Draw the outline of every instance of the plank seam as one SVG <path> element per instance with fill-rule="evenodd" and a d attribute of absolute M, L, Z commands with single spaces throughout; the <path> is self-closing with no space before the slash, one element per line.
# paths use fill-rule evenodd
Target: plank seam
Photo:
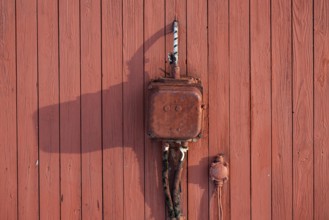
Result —
<path fill-rule="evenodd" d="M 206 15 L 207 13 L 206 21 L 207 29 L 206 27 L 207 41 L 207 81 L 208 91 L 207 100 L 207 104 L 209 107 L 209 92 L 210 94 L 209 87 L 209 46 L 209 0 L 207 0 L 206 5 Z M 210 129 L 209 117 L 210 118 L 209 108 L 206 108 L 207 113 L 207 117 L 208 116 L 206 121 L 207 125 L 205 126 L 209 127 L 207 129 L 208 133 L 207 137 L 208 149 L 208 162 L 207 167 L 211 166 L 210 165 Z M 209 196 L 210 194 L 210 185 L 211 181 L 209 177 L 209 172 L 208 174 L 208 183 L 207 187 L 208 205 L 208 218 L 210 218 L 210 204 L 211 196 Z"/>
<path fill-rule="evenodd" d="M 15 0 L 15 65 L 16 83 L 16 177 L 17 175 L 16 182 L 16 201 L 16 216 L 18 220 L 19 218 L 19 181 L 19 177 L 18 172 L 19 174 L 18 157 L 19 153 L 18 152 L 18 75 L 17 66 L 18 61 L 17 56 L 17 0 Z"/>
<path fill-rule="evenodd" d="M 294 98 L 294 90 L 293 92 L 294 84 L 294 73 L 293 75 L 294 67 L 294 51 L 293 43 L 294 45 L 293 32 L 293 20 L 294 22 L 293 13 L 293 0 L 291 0 L 290 8 L 291 14 L 291 58 L 291 97 L 292 117 L 292 124 L 291 128 L 292 136 L 291 134 L 292 139 L 291 155 L 292 158 L 291 159 L 292 167 L 291 165 L 292 180 L 291 178 L 292 184 L 292 215 L 291 219 L 293 219 L 294 215 L 294 190 L 293 186 L 294 182 L 294 150 L 293 152 L 294 146 L 294 102 L 293 104 Z"/>
<path fill-rule="evenodd" d="M 186 15 L 186 73 L 187 77 L 189 75 L 188 66 L 188 61 L 187 63 L 188 59 L 188 2 L 190 1 L 186 0 L 186 7 L 185 5 L 186 9 L 185 7 Z"/>
<path fill-rule="evenodd" d="M 124 121 L 124 83 L 124 57 L 124 15 L 123 17 L 124 8 L 123 10 L 124 5 L 124 1 L 121 1 L 121 44 L 122 48 L 121 55 L 122 56 L 121 63 L 121 85 L 122 105 L 122 138 L 121 142 L 122 154 L 122 176 L 123 180 L 122 197 L 122 203 L 123 219 L 125 219 L 125 194 L 125 170 L 124 161 L 125 157 L 124 138 L 124 130 L 125 126 Z"/>
<path fill-rule="evenodd" d="M 270 0 L 270 76 L 271 74 L 270 83 L 270 112 L 271 116 L 270 121 L 271 124 L 270 129 L 271 129 L 270 134 L 270 139 L 271 146 L 270 157 L 271 163 L 270 161 L 271 167 L 271 173 L 270 171 L 271 178 L 270 182 L 271 198 L 270 200 L 271 206 L 270 214 L 272 220 L 273 218 L 273 208 L 272 204 L 273 198 L 273 189 L 272 185 L 273 175 L 273 165 L 272 167 L 273 161 L 272 153 L 273 151 L 273 109 L 273 93 L 272 89 L 273 69 L 273 52 L 272 47 L 273 49 L 272 40 L 272 0 Z"/>
<path fill-rule="evenodd" d="M 145 0 L 143 0 L 143 5 L 142 10 L 143 8 L 142 17 L 142 24 L 143 22 L 142 30 L 142 35 L 143 42 L 142 46 L 143 50 L 143 56 L 142 60 L 143 64 L 142 63 L 143 73 L 143 88 L 142 86 L 143 95 L 143 132 L 144 130 L 143 135 L 145 131 L 145 89 L 146 88 L 145 85 Z M 144 211 L 144 220 L 146 220 L 146 206 L 145 202 L 146 184 L 146 174 L 145 176 L 146 170 L 146 163 L 145 156 L 146 152 L 145 147 L 146 143 L 145 141 L 145 137 L 144 135 L 143 142 L 143 154 L 144 158 L 143 163 L 143 172 L 144 172 L 143 176 L 144 180 L 143 183 L 143 187 Z"/>
<path fill-rule="evenodd" d="M 79 0 L 79 7 L 78 5 L 79 11 L 79 67 L 80 77 L 79 81 L 80 85 L 79 91 L 80 93 L 79 100 L 80 110 L 79 114 L 80 120 L 80 135 L 79 133 L 80 139 L 80 182 L 80 217 L 82 220 L 83 216 L 83 209 L 82 211 L 83 205 L 82 206 L 83 198 L 82 200 L 83 195 L 82 193 L 83 191 L 83 181 L 82 174 L 83 176 L 82 169 L 82 126 L 82 83 L 82 69 L 81 62 L 82 58 L 81 47 L 82 47 L 81 40 L 81 16 L 81 0 Z"/>
<path fill-rule="evenodd" d="M 167 67 L 166 62 L 167 64 L 166 56 L 167 58 L 166 53 L 167 44 L 166 35 L 166 22 L 167 17 L 166 15 L 167 11 L 166 0 L 162 1 L 164 2 L 164 27 L 163 25 L 164 29 L 164 34 L 163 32 L 164 36 L 164 71 L 165 69 L 164 77 L 167 77 Z M 163 209 L 165 210 L 164 213 L 164 219 L 167 219 L 167 212 L 166 207 L 165 200 L 163 200 L 164 202 Z"/>
<path fill-rule="evenodd" d="M 230 80 L 231 76 L 230 71 L 230 52 L 231 48 L 230 41 L 231 33 L 230 35 L 231 30 L 230 25 L 230 0 L 228 0 L 228 9 L 227 7 L 228 13 L 228 56 L 229 58 L 228 63 L 229 61 L 228 70 L 229 74 L 228 85 L 229 86 L 228 91 L 228 97 L 229 95 L 228 102 L 228 106 L 229 110 L 228 115 L 229 119 L 228 124 L 228 144 L 229 150 L 228 148 L 229 156 L 229 165 L 231 162 L 231 142 L 230 144 L 231 136 L 231 114 L 231 88 L 230 84 L 231 84 Z M 230 217 L 232 216 L 231 209 L 231 181 L 228 181 L 229 191 L 229 207 Z"/>
<path fill-rule="evenodd" d="M 251 150 L 252 144 L 252 125 L 251 127 L 252 121 L 252 103 L 251 96 L 252 90 L 251 81 L 252 83 L 251 74 L 251 0 L 249 0 L 248 11 L 248 22 L 249 28 L 248 26 L 249 34 L 249 43 L 248 47 L 249 53 L 249 139 L 249 154 L 250 152 L 249 161 L 249 169 L 250 173 L 249 178 L 250 189 L 249 187 L 250 193 L 249 191 L 250 199 L 249 207 L 250 211 L 250 217 L 249 215 L 250 220 L 252 219 L 252 154 Z"/>
<path fill-rule="evenodd" d="M 188 0 L 185 0 L 185 13 L 186 31 L 186 44 L 185 48 L 186 54 L 185 60 L 186 66 L 186 76 L 188 76 L 188 42 L 188 21 L 187 23 L 188 15 L 188 10 L 187 12 L 188 5 L 187 7 Z M 186 219 L 188 219 L 189 213 L 189 189 L 188 185 L 189 175 L 188 169 L 189 159 L 188 152 L 186 155 L 186 182 L 187 180 L 186 189 L 187 200 L 186 209 Z"/>
<path fill-rule="evenodd" d="M 101 114 L 101 140 L 101 161 L 102 167 L 101 165 L 101 170 L 102 176 L 101 174 L 102 190 L 102 219 L 104 220 L 104 142 L 103 138 L 104 136 L 103 132 L 104 128 L 103 117 L 103 15 L 102 4 L 102 0 L 99 1 L 100 5 L 100 76 L 101 74 L 100 81 L 101 90 L 100 95 L 101 96 L 100 98 L 101 110 L 100 108 Z"/>
<path fill-rule="evenodd" d="M 40 94 L 39 75 L 39 19 L 39 10 L 38 12 L 39 6 L 39 1 L 37 0 L 35 1 L 36 7 L 36 33 L 37 49 L 36 47 L 37 55 L 37 68 L 36 66 L 37 72 L 37 104 L 37 129 L 37 140 L 38 154 L 37 158 L 38 172 L 38 216 L 39 220 L 40 220 L 40 212 L 41 214 L 40 205 L 40 119 L 40 113 L 39 109 L 40 103 L 39 105 Z"/>
<path fill-rule="evenodd" d="M 60 60 L 61 56 L 60 55 L 60 14 L 60 6 L 59 4 L 60 0 L 59 0 L 57 2 L 57 9 L 58 35 L 58 104 L 59 102 L 58 106 L 59 124 L 58 130 L 59 134 L 59 176 L 59 212 L 60 210 L 59 216 L 61 220 L 62 218 L 62 201 L 61 203 L 62 198 L 61 179 L 61 155 L 61 112 L 60 110 L 61 108 L 60 84 Z"/>
<path fill-rule="evenodd" d="M 313 219 L 315 219 L 315 182 L 315 158 L 315 139 L 314 135 L 315 127 L 315 97 L 314 93 L 315 91 L 314 74 L 315 70 L 314 59 L 314 20 L 314 0 L 312 0 L 312 74 L 313 80 L 312 84 L 313 100 L 313 113 L 313 126 L 312 130 L 313 134 L 312 133 L 313 141 L 313 147 L 312 151 L 313 157 L 312 156 L 313 162 L 312 160 L 313 170 L 313 196 L 312 194 L 313 202 Z"/>

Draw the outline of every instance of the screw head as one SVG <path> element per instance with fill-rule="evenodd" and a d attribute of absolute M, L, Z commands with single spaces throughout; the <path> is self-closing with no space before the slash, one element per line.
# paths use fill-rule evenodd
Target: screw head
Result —
<path fill-rule="evenodd" d="M 150 131 L 148 131 L 147 134 L 150 138 L 153 138 L 154 136 L 154 134 Z"/>
<path fill-rule="evenodd" d="M 166 112 L 168 112 L 170 110 L 170 106 L 169 105 L 165 105 L 167 106 L 164 106 L 163 110 Z"/>
<path fill-rule="evenodd" d="M 177 112 L 182 111 L 182 107 L 178 105 L 177 105 L 175 109 Z"/>

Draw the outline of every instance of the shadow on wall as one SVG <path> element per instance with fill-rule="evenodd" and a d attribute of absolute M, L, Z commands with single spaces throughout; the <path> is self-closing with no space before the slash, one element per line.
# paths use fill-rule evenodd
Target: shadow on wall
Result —
<path fill-rule="evenodd" d="M 129 103 L 130 109 L 126 109 L 128 116 L 126 120 L 135 119 L 136 110 L 132 107 L 141 105 L 137 102 L 143 101 L 144 91 L 144 87 L 137 88 L 135 84 L 136 80 L 140 80 L 141 76 L 136 74 L 135 69 L 140 69 L 141 62 L 145 52 L 158 40 L 171 32 L 172 27 L 169 25 L 158 31 L 150 38 L 144 42 L 142 46 L 135 52 L 131 60 L 126 63 L 128 70 L 128 81 L 112 86 L 105 90 L 94 93 L 83 94 L 74 100 L 40 108 L 33 115 L 33 121 L 38 122 L 38 114 L 42 116 L 48 116 L 41 119 L 50 126 L 58 123 L 58 117 L 50 117 L 60 109 L 61 115 L 61 134 L 66 131 L 65 139 L 60 146 L 60 154 L 81 154 L 97 151 L 105 150 L 118 147 L 130 148 L 135 154 L 138 164 L 139 173 L 144 173 L 143 165 L 144 163 L 144 155 L 136 152 L 144 152 L 143 146 L 135 146 L 134 139 L 131 139 L 123 134 L 122 138 L 114 138 L 110 141 L 105 141 L 102 147 L 99 140 L 102 134 L 95 134 L 91 125 L 91 130 L 83 133 L 91 134 L 87 144 L 82 147 L 77 145 L 80 141 L 80 136 L 74 137 L 69 136 L 73 129 L 80 129 L 80 116 L 75 113 L 80 111 L 80 107 L 81 103 L 87 104 L 89 109 L 96 105 L 100 105 L 100 99 L 107 100 L 113 100 L 124 99 L 124 103 Z M 135 133 L 135 139 L 144 139 L 145 135 L 143 117 L 137 121 L 130 123 L 130 127 L 124 129 Z M 40 141 L 40 150 L 51 153 L 58 153 L 58 148 L 52 147 Z M 129 96 L 121 97 L 123 89 L 134 87 L 133 92 Z M 103 131 L 113 130 L 114 124 L 103 123 Z M 92 111 L 86 111 L 82 110 L 83 117 L 95 118 Z M 140 187 L 140 191 L 144 193 L 144 181 L 138 180 Z M 145 79 L 149 79 L 149 74 L 144 72 Z M 38 126 L 36 126 L 35 134 L 38 138 Z M 159 158 L 153 158 L 161 160 L 160 146 L 159 148 Z M 162 192 L 162 187 L 160 183 L 158 192 Z M 41 132 L 47 136 L 47 129 Z M 152 204 L 148 204 L 149 202 L 145 201 L 152 209 Z M 158 210 L 151 210 L 154 214 Z M 147 59 L 145 57 L 144 62 L 147 63 Z M 89 137 L 83 137 L 84 141 Z M 161 176 L 157 182 L 161 182 Z M 141 71 L 137 74 L 143 74 Z M 156 175 L 152 175 L 156 179 Z M 108 135 L 104 133 L 103 136 Z M 76 140 L 69 140 L 74 138 Z M 96 114 L 102 114 L 100 112 Z M 142 115 L 144 112 L 140 112 Z M 111 136 L 114 134 L 108 134 Z M 48 138 L 51 139 L 50 135 Z"/>
<path fill-rule="evenodd" d="M 80 136 L 74 137 L 79 139 L 74 141 L 70 134 L 73 128 L 80 129 L 80 119 L 79 115 L 75 115 L 77 111 L 80 111 L 80 106 L 82 102 L 87 105 L 90 109 L 100 104 L 100 99 L 107 100 L 113 100 L 124 99 L 124 103 L 129 103 L 130 109 L 124 109 L 129 111 L 128 116 L 125 120 L 136 119 L 135 115 L 137 110 L 132 107 L 141 105 L 137 102 L 143 101 L 144 95 L 144 87 L 136 88 L 135 80 L 140 80 L 141 76 L 136 74 L 135 70 L 140 67 L 141 62 L 145 52 L 159 39 L 172 32 L 172 26 L 168 24 L 165 28 L 158 31 L 141 46 L 134 54 L 131 60 L 126 64 L 128 68 L 128 81 L 117 84 L 105 90 L 81 95 L 74 100 L 40 108 L 33 115 L 33 121 L 38 123 L 38 112 L 40 116 L 48 116 L 41 119 L 50 126 L 58 124 L 58 117 L 50 117 L 60 109 L 61 115 L 61 133 L 66 132 L 65 139 L 60 146 L 60 154 L 81 154 L 92 152 L 117 148 L 122 146 L 131 149 L 135 154 L 138 164 L 139 173 L 144 173 L 144 155 L 136 152 L 143 152 L 144 145 L 140 146 L 135 145 L 133 138 L 128 138 L 124 133 L 122 137 L 117 137 L 113 134 L 103 134 L 114 138 L 109 141 L 104 141 L 102 147 L 99 140 L 101 134 L 95 134 L 91 126 L 89 131 L 84 132 L 90 134 L 90 138 L 84 137 L 89 142 L 82 147 L 76 144 L 80 142 Z M 189 166 L 189 183 L 197 185 L 202 189 L 207 189 L 206 182 L 199 180 L 204 178 L 208 178 L 208 171 L 199 170 L 208 163 L 208 158 L 202 158 L 197 166 Z M 136 122 L 129 123 L 130 127 L 125 129 L 133 132 L 138 139 L 145 139 L 145 134 L 143 117 Z M 40 142 L 40 150 L 51 153 L 58 153 L 58 149 L 48 145 L 44 142 Z M 137 92 L 131 92 L 129 96 L 123 97 L 122 90 L 129 87 L 135 87 Z M 108 123 L 103 123 L 103 131 L 115 130 L 113 128 L 116 124 Z M 151 217 L 157 211 L 151 201 L 144 201 L 151 209 Z M 95 118 L 92 110 L 84 112 L 82 108 L 82 113 L 84 117 Z M 201 199 L 201 203 L 208 203 L 208 191 L 206 190 Z M 153 158 L 152 164 L 158 164 L 155 160 L 162 160 L 160 146 L 159 151 L 158 158 Z M 144 180 L 138 180 L 140 189 L 140 192 L 144 192 Z M 147 176 L 154 176 L 154 182 L 161 182 L 161 174 L 157 176 L 152 174 Z M 163 191 L 161 183 L 156 191 L 160 193 Z M 145 79 L 149 79 L 149 73 L 144 72 Z M 35 134 L 38 138 L 38 126 L 36 126 Z M 144 57 L 144 65 L 148 62 L 147 57 Z M 47 134 L 47 130 L 43 130 L 42 134 Z M 199 176 L 200 173 L 204 173 L 204 177 Z M 165 75 L 164 70 L 158 69 Z M 141 112 L 137 114 L 142 114 L 145 112 Z M 65 126 L 62 125 L 65 121 Z M 192 175 L 195 173 L 199 175 Z M 51 139 L 50 135 L 48 138 Z"/>

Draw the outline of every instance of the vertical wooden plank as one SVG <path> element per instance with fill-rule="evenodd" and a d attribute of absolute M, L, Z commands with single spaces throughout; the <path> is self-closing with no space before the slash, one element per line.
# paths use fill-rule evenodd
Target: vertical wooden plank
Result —
<path fill-rule="evenodd" d="M 312 19 L 312 1 L 298 1 L 294 0 L 293 3 L 293 85 L 293 169 L 293 218 L 300 220 L 313 218 L 313 50 L 312 28 L 313 30 Z"/>
<path fill-rule="evenodd" d="M 251 195 L 252 219 L 271 219 L 271 66 L 270 21 L 270 0 L 265 0 L 261 1 L 257 0 L 251 0 L 250 5 L 250 34 L 251 42 L 250 46 L 251 72 L 251 136 L 251 183 L 252 193 Z"/>
<path fill-rule="evenodd" d="M 143 93 L 144 93 L 143 54 L 143 0 L 124 0 L 123 3 L 123 85 L 123 133 L 124 155 L 124 219 L 144 219 L 144 139 L 145 135 L 144 122 L 144 100 Z"/>
<path fill-rule="evenodd" d="M 187 18 L 186 13 L 187 13 L 186 8 L 187 0 L 165 0 L 165 11 L 166 35 L 165 39 L 166 51 L 164 55 L 164 59 L 166 60 L 166 65 L 165 67 L 166 73 L 170 73 L 171 67 L 167 57 L 168 57 L 168 54 L 173 52 L 173 38 L 172 27 L 174 19 L 177 19 L 179 23 L 179 58 L 178 63 L 180 70 L 181 76 L 186 76 L 187 72 L 187 60 L 186 56 L 187 48 L 186 49 L 187 41 L 187 28 L 186 30 L 187 25 L 186 20 Z M 181 197 L 181 207 L 183 215 L 188 219 L 187 213 L 188 203 L 187 170 L 187 158 L 183 166 L 183 170 L 181 178 L 181 190 L 182 188 Z M 176 164 L 172 163 L 170 164 Z"/>
<path fill-rule="evenodd" d="M 11 1 L 1 0 L 0 3 L 0 70 L 1 74 L 0 81 L 0 102 L 3 107 L 0 112 L 0 152 L 1 150 L 0 159 L 0 195 L 1 199 L 0 204 L 0 216 L 4 219 L 17 219 L 17 154 L 16 131 L 16 73 L 15 32 L 16 21 L 15 18 L 15 2 Z"/>
<path fill-rule="evenodd" d="M 100 30 L 101 22 L 101 4 L 100 0 L 96 1 L 86 0 L 81 0 L 80 4 L 81 16 L 81 129 L 82 169 L 81 173 L 82 177 L 82 219 L 102 219 L 102 149 L 101 126 L 101 28 Z"/>
<path fill-rule="evenodd" d="M 114 0 L 102 0 L 102 87 L 102 101 L 103 105 L 102 113 L 103 135 L 103 196 L 104 219 L 124 219 L 123 204 L 124 206 L 123 188 L 124 184 L 123 179 L 123 98 L 122 69 L 123 59 L 122 28 L 122 2 Z"/>
<path fill-rule="evenodd" d="M 38 180 L 38 117 L 32 117 L 37 111 L 38 103 L 37 74 L 37 6 L 35 0 L 18 0 L 16 3 L 17 29 L 17 115 L 18 125 L 17 129 L 18 141 L 18 212 L 18 218 L 35 219 L 39 219 Z"/>
<path fill-rule="evenodd" d="M 61 164 L 61 215 L 62 219 L 81 219 L 81 158 L 80 111 L 80 45 L 79 12 L 79 0 L 60 0 L 59 3 L 60 53 L 60 140 Z"/>
<path fill-rule="evenodd" d="M 250 219 L 251 215 L 250 193 L 250 107 L 250 62 L 249 51 L 250 47 L 249 42 L 249 1 L 244 1 L 232 0 L 230 3 L 230 59 L 230 162 L 231 212 L 231 219 Z"/>
<path fill-rule="evenodd" d="M 188 219 L 209 219 L 209 195 L 208 174 L 207 170 L 209 169 L 208 158 L 209 149 L 208 142 L 209 135 L 208 134 L 208 109 L 205 110 L 203 125 L 203 137 L 196 143 L 191 144 L 188 156 L 188 200 L 189 198 L 188 207 Z M 207 0 L 201 1 L 187 1 L 187 61 L 188 75 L 201 78 L 203 86 L 203 102 L 207 107 L 208 103 L 208 63 L 207 18 Z"/>
<path fill-rule="evenodd" d="M 147 87 L 150 80 L 165 75 L 160 69 L 165 69 L 165 40 L 164 36 L 165 32 L 164 25 L 165 1 L 159 1 L 145 0 L 144 3 L 144 70 L 145 95 L 147 92 Z M 157 141 L 151 141 L 147 135 L 145 135 L 145 219 L 165 219 L 165 212 L 164 195 L 162 192 L 162 150 L 161 143 Z M 147 110 L 145 110 L 146 115 Z M 146 103 L 147 99 L 145 99 Z"/>
<path fill-rule="evenodd" d="M 59 62 L 58 57 L 58 3 L 54 1 L 38 0 L 38 49 L 39 87 L 39 143 L 40 147 L 39 151 L 40 163 L 40 219 L 60 219 L 60 193 L 59 162 L 59 74 L 58 66 Z"/>
<path fill-rule="evenodd" d="M 272 81 L 272 219 L 292 219 L 292 44 L 291 5 L 291 1 L 279 0 L 281 1 L 272 1 Z"/>
<path fill-rule="evenodd" d="M 329 131 L 328 126 L 329 118 L 328 114 L 329 108 L 329 81 L 328 77 L 329 69 L 329 17 L 328 13 L 329 7 L 329 2 L 322 0 L 315 0 L 314 3 L 314 68 L 314 143 L 314 219 L 329 219 L 329 212 L 328 208 L 329 200 L 329 194 L 328 190 L 329 182 L 329 174 L 328 170 L 329 166 L 329 152 L 328 148 L 329 144 Z"/>
<path fill-rule="evenodd" d="M 230 112 L 229 107 L 229 88 L 230 84 L 229 55 L 229 4 L 228 0 L 223 0 L 219 1 L 215 0 L 209 0 L 208 5 L 208 24 L 209 46 L 209 74 L 209 156 L 211 161 L 218 153 L 225 153 L 225 160 L 230 163 L 229 137 L 230 133 L 229 128 L 229 118 Z M 209 193 L 210 219 L 217 220 L 219 214 L 217 210 L 217 194 L 215 190 L 213 182 L 211 180 L 209 188 Z M 222 200 L 224 219 L 230 219 L 230 180 L 223 188 L 223 195 Z"/>

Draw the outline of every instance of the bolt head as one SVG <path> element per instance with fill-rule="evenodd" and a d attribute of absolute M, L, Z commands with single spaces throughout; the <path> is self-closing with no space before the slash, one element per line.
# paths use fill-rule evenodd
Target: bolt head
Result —
<path fill-rule="evenodd" d="M 170 107 L 171 106 L 167 105 L 163 107 L 163 110 L 166 112 L 170 111 Z"/>
<path fill-rule="evenodd" d="M 177 112 L 182 111 L 182 107 L 178 105 L 177 105 L 175 109 Z"/>

